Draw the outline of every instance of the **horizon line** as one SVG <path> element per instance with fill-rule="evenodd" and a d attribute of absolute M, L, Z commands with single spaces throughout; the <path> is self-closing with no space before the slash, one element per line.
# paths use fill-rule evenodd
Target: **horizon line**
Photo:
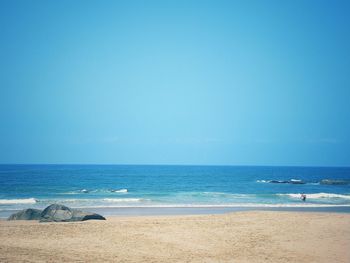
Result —
<path fill-rule="evenodd" d="M 132 163 L 128 164 L 116 163 L 0 163 L 0 165 L 39 165 L 63 165 L 61 166 L 66 165 L 78 166 L 79 165 L 84 166 L 82 165 L 91 166 L 215 166 L 238 167 L 280 167 L 313 168 L 350 168 L 350 166 L 328 165 L 274 165 L 266 164 L 262 165 L 254 164 L 144 164 L 140 163 L 138 164 Z"/>

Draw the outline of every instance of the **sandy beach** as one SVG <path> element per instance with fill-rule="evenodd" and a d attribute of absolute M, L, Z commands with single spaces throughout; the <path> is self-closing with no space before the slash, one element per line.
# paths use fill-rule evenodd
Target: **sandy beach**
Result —
<path fill-rule="evenodd" d="M 350 214 L 324 213 L 250 211 L 233 213 L 220 215 L 123 217 L 110 217 L 105 221 L 92 221 L 69 223 L 39 223 L 35 221 L 0 221 L 0 262 L 239 262 L 245 263 L 260 262 L 319 262 L 350 262 Z"/>

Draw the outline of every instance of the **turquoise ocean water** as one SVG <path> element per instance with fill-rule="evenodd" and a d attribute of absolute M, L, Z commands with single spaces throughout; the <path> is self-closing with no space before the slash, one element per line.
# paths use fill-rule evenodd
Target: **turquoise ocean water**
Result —
<path fill-rule="evenodd" d="M 43 208 L 52 203 L 61 203 L 71 207 L 82 208 L 91 210 L 105 208 L 140 208 L 199 207 L 322 207 L 350 207 L 350 168 L 304 167 L 284 167 L 224 166 L 195 166 L 121 165 L 0 165 L 0 217 L 5 217 L 12 211 L 28 207 Z M 300 199 L 300 193 L 305 193 L 307 198 L 305 202 Z"/>

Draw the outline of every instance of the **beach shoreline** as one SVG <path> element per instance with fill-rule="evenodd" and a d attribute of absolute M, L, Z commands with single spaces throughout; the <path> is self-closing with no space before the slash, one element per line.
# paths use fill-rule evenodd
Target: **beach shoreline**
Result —
<path fill-rule="evenodd" d="M 236 262 L 240 263 L 253 262 L 319 262 L 350 262 L 350 213 L 331 213 L 271 211 L 240 211 L 240 212 L 212 215 L 189 215 L 115 216 L 109 216 L 106 221 L 92 221 L 68 223 L 40 223 L 36 221 L 0 221 L 0 262 L 60 262 L 64 261 L 69 262 Z"/>
<path fill-rule="evenodd" d="M 350 206 L 310 206 L 280 207 L 244 206 L 190 206 L 177 206 L 179 207 L 163 206 L 158 207 L 105 207 L 79 208 L 80 210 L 97 213 L 107 217 L 114 216 L 148 216 L 187 215 L 201 215 L 222 214 L 247 211 L 279 211 L 302 212 L 314 212 L 337 213 L 350 213 Z M 12 214 L 20 211 L 19 209 L 17 210 L 6 210 L 0 211 L 0 220 L 5 220 Z"/>

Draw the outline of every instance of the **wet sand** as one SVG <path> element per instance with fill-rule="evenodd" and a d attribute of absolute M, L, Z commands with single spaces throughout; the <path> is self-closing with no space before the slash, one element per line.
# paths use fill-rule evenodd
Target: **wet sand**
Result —
<path fill-rule="evenodd" d="M 216 215 L 192 215 L 125 217 L 108 217 L 106 221 L 92 221 L 69 223 L 39 223 L 35 221 L 0 221 L 0 262 L 179 262 L 235 262 L 239 263 L 268 262 L 296 262 L 300 263 L 307 262 L 341 262 L 350 263 L 350 214 L 332 213 L 256 211 L 246 211 Z"/>

